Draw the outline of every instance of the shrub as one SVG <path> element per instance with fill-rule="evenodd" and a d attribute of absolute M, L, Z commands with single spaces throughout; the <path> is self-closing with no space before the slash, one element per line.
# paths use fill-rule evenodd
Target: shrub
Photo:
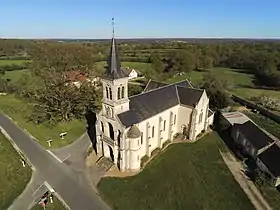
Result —
<path fill-rule="evenodd" d="M 151 152 L 152 157 L 153 156 L 159 153 L 160 152 L 160 148 L 157 148 L 155 149 Z"/>
<path fill-rule="evenodd" d="M 146 155 L 142 157 L 141 160 L 141 166 L 142 168 L 145 164 L 149 159 L 150 158 Z"/>
<path fill-rule="evenodd" d="M 165 141 L 162 146 L 163 148 L 166 147 L 170 142 L 171 144 L 171 140 L 169 139 Z"/>

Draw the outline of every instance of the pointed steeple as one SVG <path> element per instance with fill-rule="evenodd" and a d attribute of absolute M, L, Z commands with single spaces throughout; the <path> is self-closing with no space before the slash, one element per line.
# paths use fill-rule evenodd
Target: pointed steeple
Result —
<path fill-rule="evenodd" d="M 121 68 L 121 64 L 119 59 L 117 50 L 116 41 L 114 35 L 115 31 L 114 24 L 114 18 L 112 18 L 113 32 L 112 41 L 111 39 L 110 53 L 108 57 L 107 63 L 106 78 L 111 79 L 118 79 L 126 77 L 128 77 L 128 76 Z"/>

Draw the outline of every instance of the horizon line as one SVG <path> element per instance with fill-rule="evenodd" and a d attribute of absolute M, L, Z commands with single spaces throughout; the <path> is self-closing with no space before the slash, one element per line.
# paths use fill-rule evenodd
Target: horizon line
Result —
<path fill-rule="evenodd" d="M 234 40 L 239 39 L 249 40 L 247 39 L 256 40 L 280 40 L 280 37 L 122 37 L 115 37 L 115 39 L 123 40 L 127 40 L 146 39 L 157 39 L 164 40 L 172 39 L 176 40 L 183 39 L 236 39 Z M 61 39 L 74 40 L 84 40 L 82 39 L 91 40 L 109 40 L 113 38 L 101 38 L 73 37 L 0 37 L 0 39 L 9 39 L 36 40 L 57 40 Z"/>

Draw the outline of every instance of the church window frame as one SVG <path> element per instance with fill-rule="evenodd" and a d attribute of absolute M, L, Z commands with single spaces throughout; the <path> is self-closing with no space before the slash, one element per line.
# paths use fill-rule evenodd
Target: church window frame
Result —
<path fill-rule="evenodd" d="M 105 90 L 106 88 L 106 98 L 109 99 L 109 90 L 107 86 L 106 86 Z"/>
<path fill-rule="evenodd" d="M 121 89 L 122 88 L 118 87 L 117 94 L 117 100 L 120 100 L 121 98 Z"/>
<path fill-rule="evenodd" d="M 154 127 L 156 126 L 152 126 L 152 135 L 151 135 L 153 139 L 154 136 L 154 132 L 155 134 L 154 129 L 155 131 Z"/>
<path fill-rule="evenodd" d="M 166 120 L 164 120 L 163 123 L 163 131 L 165 131 L 166 127 Z"/>
<path fill-rule="evenodd" d="M 143 143 L 143 132 L 141 132 L 140 140 L 141 146 Z"/>
<path fill-rule="evenodd" d="M 174 121 L 173 123 L 175 126 L 176 122 L 176 113 L 174 116 Z"/>
<path fill-rule="evenodd" d="M 109 89 L 109 99 L 112 100 L 112 90 L 110 86 Z"/>
<path fill-rule="evenodd" d="M 201 110 L 201 112 L 199 116 L 199 123 L 201 123 L 203 118 L 203 110 Z"/>
<path fill-rule="evenodd" d="M 123 99 L 125 96 L 125 89 L 123 85 L 121 88 L 121 98 Z"/>

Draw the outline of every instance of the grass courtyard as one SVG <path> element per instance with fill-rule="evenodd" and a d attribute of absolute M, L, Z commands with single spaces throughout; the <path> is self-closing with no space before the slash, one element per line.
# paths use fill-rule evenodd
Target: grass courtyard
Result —
<path fill-rule="evenodd" d="M 17 98 L 13 95 L 7 95 L 5 96 L 0 96 L 0 111 L 11 117 L 21 127 L 25 129 L 39 141 L 43 146 L 48 147 L 47 140 L 51 138 L 53 140 L 51 148 L 56 148 L 64 146 L 69 144 L 73 142 L 78 138 L 85 132 L 86 128 L 85 122 L 78 120 L 74 120 L 70 122 L 60 124 L 53 128 L 51 128 L 44 124 L 37 125 L 27 120 L 31 113 L 32 109 L 32 104 Z M 62 140 L 58 135 L 62 132 L 68 132 L 68 135 Z"/>
<path fill-rule="evenodd" d="M 197 142 L 189 144 L 185 143 L 173 144 L 165 151 L 160 154 L 146 166 L 146 168 L 136 176 L 124 178 L 114 178 L 112 177 L 102 178 L 98 186 L 99 191 L 101 195 L 113 209 L 117 210 L 138 209 L 159 209 L 163 210 L 178 209 L 205 209 L 209 210 L 228 209 L 245 209 L 247 210 L 254 209 L 250 201 L 242 190 L 221 158 L 219 151 L 219 146 L 223 151 L 225 148 L 216 132 L 212 132 Z"/>
<path fill-rule="evenodd" d="M 0 183 L 1 181 L 0 188 L 0 209 L 7 209 L 21 192 L 24 190 L 31 177 L 32 173 L 31 169 L 27 166 L 23 167 L 18 154 L 7 139 L 0 132 Z"/>

